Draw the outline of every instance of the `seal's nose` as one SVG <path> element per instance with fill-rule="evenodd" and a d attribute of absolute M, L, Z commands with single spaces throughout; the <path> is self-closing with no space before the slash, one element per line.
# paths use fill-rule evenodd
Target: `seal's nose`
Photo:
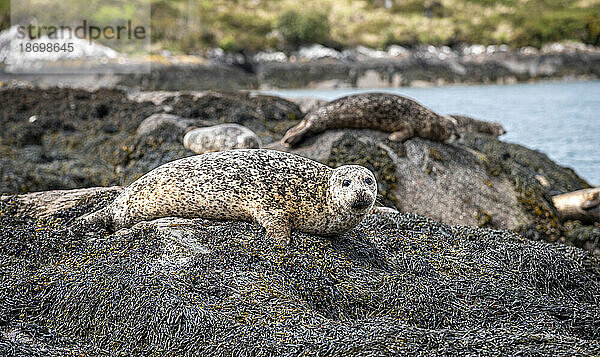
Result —
<path fill-rule="evenodd" d="M 364 191 L 360 191 L 351 206 L 354 209 L 363 209 L 369 207 L 372 203 L 368 198 L 366 191 L 362 190 Z"/>
<path fill-rule="evenodd" d="M 354 201 L 351 206 L 354 209 L 363 209 L 369 207 L 371 204 L 371 202 L 367 200 L 363 199 L 355 201 Z"/>

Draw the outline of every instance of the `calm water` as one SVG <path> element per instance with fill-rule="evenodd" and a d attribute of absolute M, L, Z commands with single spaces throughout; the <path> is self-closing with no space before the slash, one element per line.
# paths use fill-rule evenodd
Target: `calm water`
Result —
<path fill-rule="evenodd" d="M 480 119 L 500 122 L 508 132 L 500 138 L 507 142 L 517 143 L 546 153 L 549 157 L 563 166 L 571 167 L 592 185 L 600 185 L 600 80 L 591 82 L 552 82 L 529 84 L 503 85 L 454 86 L 424 88 L 403 88 L 380 90 L 335 89 L 331 90 L 282 90 L 269 92 L 286 97 L 312 96 L 330 100 L 346 95 L 369 91 L 386 91 L 409 97 L 442 114 L 464 114 Z"/>

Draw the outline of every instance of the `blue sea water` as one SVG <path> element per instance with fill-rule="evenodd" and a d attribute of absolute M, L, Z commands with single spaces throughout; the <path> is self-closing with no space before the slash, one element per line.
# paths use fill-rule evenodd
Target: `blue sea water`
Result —
<path fill-rule="evenodd" d="M 600 185 L 600 80 L 587 82 L 548 82 L 525 84 L 499 85 L 447 86 L 442 87 L 414 88 L 405 87 L 380 90 L 352 89 L 310 90 L 280 90 L 268 92 L 285 97 L 315 97 L 330 100 L 351 94 L 372 91 L 382 91 L 396 93 L 413 99 L 441 114 L 462 114 L 485 120 L 500 122 L 508 132 L 500 140 L 519 144 L 542 152 L 561 165 L 572 168 L 592 185 Z"/>

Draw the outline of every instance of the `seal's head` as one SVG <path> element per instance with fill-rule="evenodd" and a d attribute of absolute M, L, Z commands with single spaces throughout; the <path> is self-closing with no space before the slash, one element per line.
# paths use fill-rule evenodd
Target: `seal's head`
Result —
<path fill-rule="evenodd" d="M 489 133 L 496 136 L 500 136 L 507 133 L 506 132 L 506 131 L 501 124 L 494 122 L 490 122 L 489 124 L 490 128 Z"/>
<path fill-rule="evenodd" d="M 373 207 L 377 193 L 377 184 L 374 176 L 371 171 L 362 166 L 354 165 L 346 165 L 335 169 L 329 181 L 329 194 L 335 205 L 347 211 L 362 215 L 369 211 Z"/>

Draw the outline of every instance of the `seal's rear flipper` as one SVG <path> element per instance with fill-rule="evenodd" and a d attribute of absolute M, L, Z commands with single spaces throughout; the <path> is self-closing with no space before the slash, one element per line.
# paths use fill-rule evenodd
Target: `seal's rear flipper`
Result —
<path fill-rule="evenodd" d="M 73 226 L 76 227 L 88 229 L 95 230 L 99 228 L 103 228 L 112 231 L 112 226 L 109 213 L 109 206 L 85 215 L 78 218 L 73 221 Z"/>
<path fill-rule="evenodd" d="M 281 140 L 281 143 L 289 147 L 294 147 L 301 143 L 305 138 L 306 136 L 310 134 L 310 126 L 308 125 L 306 120 L 302 120 L 298 125 L 289 129 Z"/>

